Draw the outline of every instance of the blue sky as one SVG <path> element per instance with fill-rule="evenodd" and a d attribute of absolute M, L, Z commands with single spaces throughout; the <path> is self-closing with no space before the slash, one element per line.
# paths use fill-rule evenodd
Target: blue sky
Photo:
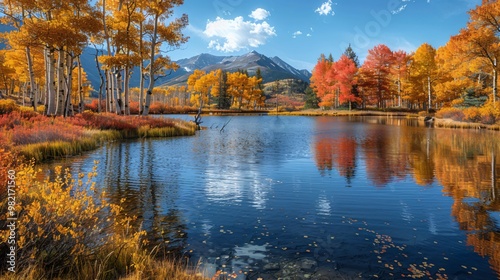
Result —
<path fill-rule="evenodd" d="M 183 5 L 175 9 L 175 17 L 186 12 L 189 16 L 190 24 L 184 33 L 191 38 L 182 48 L 169 53 L 173 60 L 190 57 L 203 53 L 209 53 L 215 55 L 239 55 L 255 50 L 268 56 L 278 56 L 296 68 L 311 70 L 321 53 L 332 54 L 336 60 L 350 43 L 362 62 L 366 56 L 368 50 L 378 44 L 384 43 L 393 50 L 415 51 L 422 43 L 428 43 L 437 48 L 446 44 L 450 37 L 458 33 L 461 28 L 465 27 L 468 17 L 467 11 L 480 4 L 482 0 L 310 0 L 306 1 L 290 0 L 255 0 L 251 1 L 237 0 L 209 0 L 205 1 L 185 0 Z"/>

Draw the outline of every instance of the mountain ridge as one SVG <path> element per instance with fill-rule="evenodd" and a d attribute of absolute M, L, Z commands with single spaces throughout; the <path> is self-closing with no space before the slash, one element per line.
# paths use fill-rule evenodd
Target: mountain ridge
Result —
<path fill-rule="evenodd" d="M 162 85 L 169 86 L 179 84 L 185 84 L 190 74 L 196 69 L 202 70 L 208 72 L 213 70 L 220 69 L 231 72 L 235 72 L 239 70 L 246 70 L 250 75 L 254 75 L 259 67 L 265 83 L 285 79 L 295 79 L 309 82 L 312 73 L 305 69 L 300 70 L 292 66 L 276 56 L 271 58 L 256 51 L 251 52 L 238 56 L 219 56 L 203 53 L 190 58 L 180 59 L 175 62 L 181 67 L 169 77 Z"/>

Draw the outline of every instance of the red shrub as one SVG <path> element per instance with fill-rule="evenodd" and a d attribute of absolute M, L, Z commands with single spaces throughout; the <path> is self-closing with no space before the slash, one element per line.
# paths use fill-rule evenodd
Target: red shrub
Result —
<path fill-rule="evenodd" d="M 155 102 L 150 105 L 150 113 L 153 114 L 166 114 L 168 111 L 168 109 L 166 105 L 160 102 Z"/>
<path fill-rule="evenodd" d="M 130 112 L 130 114 L 134 114 L 135 115 L 139 114 L 139 102 L 133 101 L 132 100 L 129 104 Z"/>
<path fill-rule="evenodd" d="M 93 99 L 90 104 L 85 104 L 84 109 L 86 110 L 90 110 L 94 112 L 98 112 L 98 108 L 99 100 L 97 99 Z M 105 112 L 106 108 L 106 100 L 101 100 L 101 111 L 104 112 Z"/>

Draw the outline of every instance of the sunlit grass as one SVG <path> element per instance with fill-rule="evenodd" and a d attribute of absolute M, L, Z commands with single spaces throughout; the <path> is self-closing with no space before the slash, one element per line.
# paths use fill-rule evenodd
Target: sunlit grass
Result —
<path fill-rule="evenodd" d="M 107 141 L 126 139 L 153 137 L 169 137 L 194 135 L 196 131 L 196 125 L 184 121 L 160 118 L 129 116 L 120 116 L 108 113 L 98 114 L 90 112 L 85 112 L 74 117 L 65 118 L 59 117 L 52 118 L 43 116 L 28 110 L 22 110 L 8 102 L 2 106 L 7 113 L 0 116 L 1 147 L 13 147 L 19 154 L 24 156 L 28 159 L 34 158 L 37 162 L 67 156 L 78 155 L 86 151 L 95 149 Z"/>

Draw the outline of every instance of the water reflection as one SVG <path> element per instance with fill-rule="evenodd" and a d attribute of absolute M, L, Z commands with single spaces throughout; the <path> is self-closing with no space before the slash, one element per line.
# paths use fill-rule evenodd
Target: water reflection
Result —
<path fill-rule="evenodd" d="M 445 130 L 420 127 L 414 123 L 407 123 L 401 126 L 400 120 L 367 118 L 363 121 L 372 124 L 384 124 L 388 126 L 378 126 L 374 129 L 366 129 L 361 137 L 341 127 L 341 134 L 335 128 L 331 129 L 332 134 L 328 135 L 322 134 L 315 137 L 315 158 L 318 169 L 324 177 L 326 170 L 330 171 L 335 170 L 349 182 L 350 174 L 366 173 L 370 181 L 376 186 L 387 186 L 390 182 L 402 180 L 410 173 L 417 185 L 430 186 L 436 179 L 443 187 L 442 193 L 453 198 L 452 215 L 459 224 L 460 229 L 467 233 L 467 244 L 473 246 L 476 253 L 483 257 L 488 257 L 492 268 L 500 274 L 500 200 L 498 196 L 500 188 L 498 177 L 500 170 L 497 157 L 500 146 L 498 135 L 493 132 Z M 433 234 L 437 234 L 437 223 L 432 212 L 428 218 L 428 230 Z M 413 220 L 413 215 L 406 204 L 402 203 L 401 215 L 405 221 Z M 358 170 L 363 164 L 355 164 L 355 158 L 364 160 L 365 170 Z M 324 123 L 318 121 L 318 130 L 324 131 Z M 392 126 L 398 126 L 397 130 Z"/>
<path fill-rule="evenodd" d="M 500 274 L 500 214 L 499 191 L 498 134 L 488 132 L 434 129 L 410 119 L 369 117 L 363 118 L 237 117 L 221 132 L 217 129 L 207 129 L 194 137 L 113 143 L 76 161 L 65 163 L 77 171 L 89 171 L 95 159 L 100 161 L 98 182 L 107 192 L 111 201 L 117 203 L 126 198 L 123 205 L 127 212 L 137 217 L 134 226 L 146 229 L 151 245 L 164 244 L 163 252 L 191 253 L 194 259 L 203 258 L 205 269 L 211 273 L 221 269 L 229 273 L 254 271 L 250 279 L 271 275 L 292 277 L 291 273 L 303 273 L 319 277 L 372 278 L 378 273 L 390 278 L 390 273 L 407 274 L 411 264 L 434 261 L 436 268 L 426 268 L 435 276 L 439 268 L 445 268 L 451 278 L 464 279 L 463 274 L 474 273 L 487 278 L 493 275 L 488 266 Z M 205 124 L 215 128 L 226 123 L 230 117 L 206 117 Z M 461 269 L 464 259 L 481 272 Z M 395 259 L 402 264 L 390 269 Z M 311 269 L 301 269 L 304 264 Z"/>

